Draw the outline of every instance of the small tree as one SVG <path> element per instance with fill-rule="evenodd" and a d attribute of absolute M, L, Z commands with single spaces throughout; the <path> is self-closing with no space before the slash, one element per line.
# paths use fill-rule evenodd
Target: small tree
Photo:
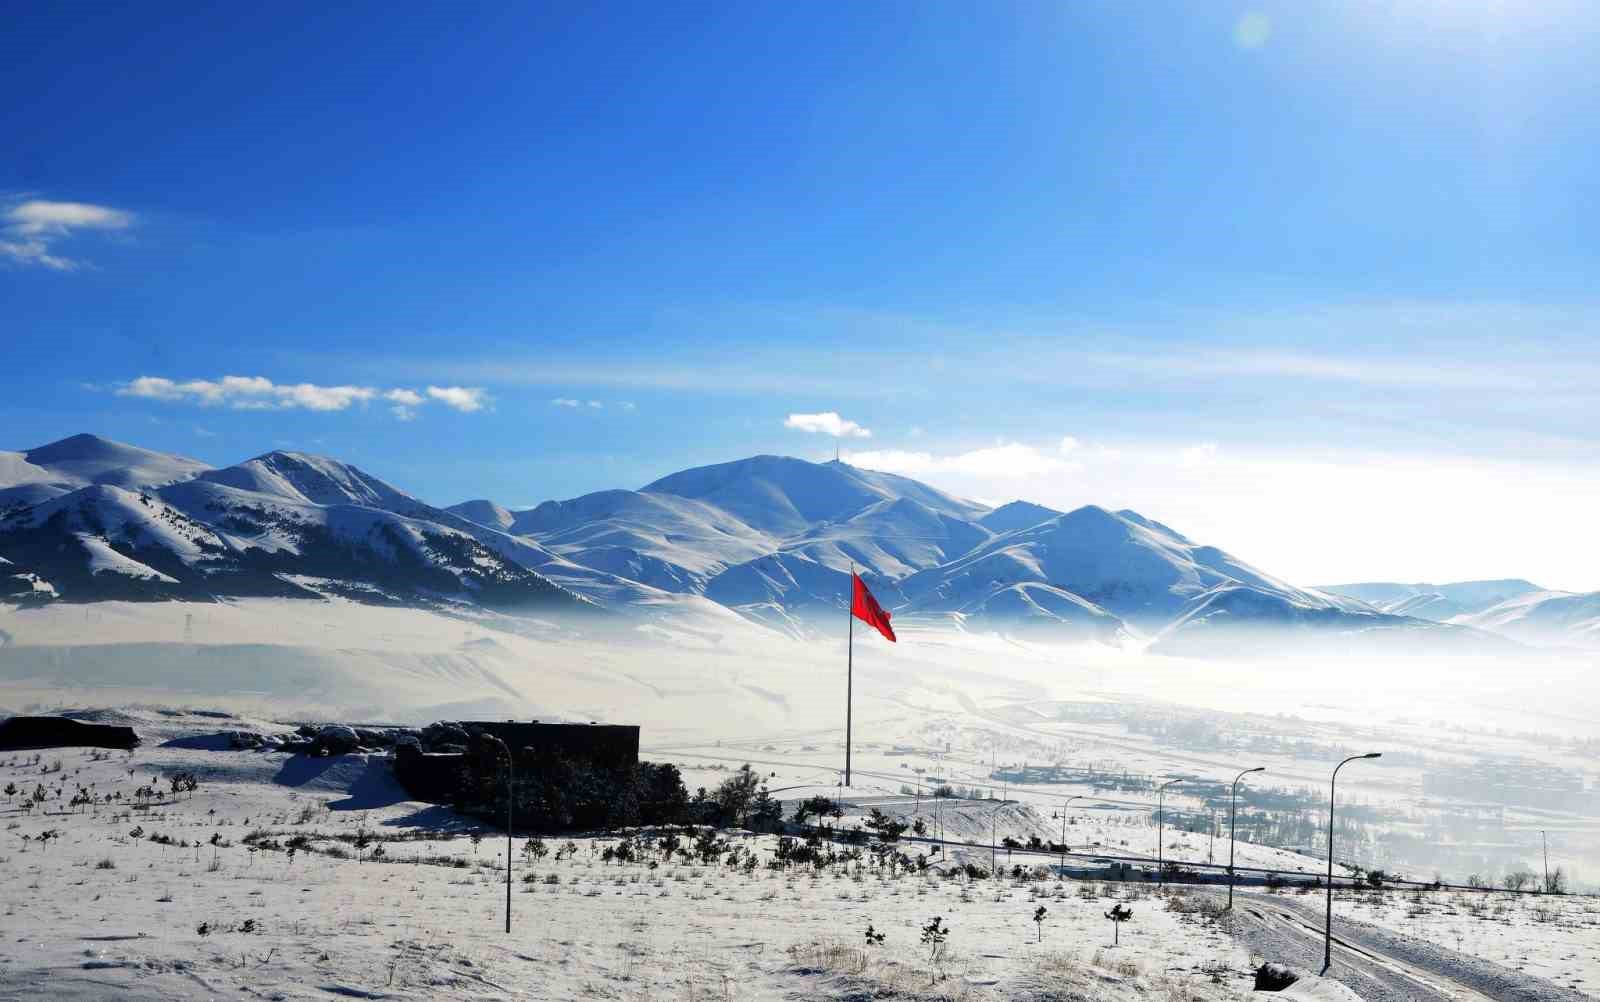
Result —
<path fill-rule="evenodd" d="M 872 808 L 869 816 L 865 823 L 866 827 L 870 829 L 881 839 L 885 842 L 896 842 L 907 828 L 906 823 L 885 814 L 877 808 Z"/>
<path fill-rule="evenodd" d="M 8 782 L 3 792 L 6 794 L 9 804 L 18 791 L 17 785 L 13 782 Z"/>
<path fill-rule="evenodd" d="M 1563 869 L 1559 866 L 1547 874 L 1543 881 L 1542 887 L 1543 893 L 1560 895 L 1567 893 L 1567 878 Z"/>
<path fill-rule="evenodd" d="M 1517 870 L 1506 873 L 1503 879 L 1503 886 L 1510 891 L 1522 891 L 1534 876 L 1530 872 L 1523 870 Z"/>
<path fill-rule="evenodd" d="M 875 930 L 873 925 L 870 922 L 865 932 L 865 937 L 866 945 L 870 947 L 882 945 L 886 937 L 886 933 Z"/>
<path fill-rule="evenodd" d="M 723 824 L 747 825 L 752 806 L 755 802 L 762 781 L 747 762 L 731 776 L 720 784 L 711 796 Z"/>
<path fill-rule="evenodd" d="M 550 851 L 541 838 L 534 837 L 526 840 L 521 850 L 526 862 L 531 865 L 538 864 Z"/>
<path fill-rule="evenodd" d="M 948 926 L 942 926 L 942 916 L 934 916 L 928 924 L 921 928 L 921 940 L 922 944 L 929 946 L 930 975 L 932 980 L 937 981 L 939 972 L 938 967 L 950 930 Z"/>
<path fill-rule="evenodd" d="M 749 825 L 753 830 L 766 832 L 778 830 L 782 823 L 782 804 L 771 796 L 764 782 L 755 797 L 749 813 Z"/>
<path fill-rule="evenodd" d="M 474 856 L 476 856 L 478 848 L 482 840 L 482 836 L 481 832 L 475 831 L 470 834 L 469 839 L 473 848 Z"/>
<path fill-rule="evenodd" d="M 357 850 L 358 854 L 358 865 L 362 860 L 362 856 L 365 851 L 371 844 L 371 840 L 364 829 L 358 829 L 357 834 L 352 844 Z M 473 843 L 476 845 L 476 838 Z"/>
<path fill-rule="evenodd" d="M 1104 914 L 1113 924 L 1114 934 L 1114 946 L 1118 945 L 1120 925 L 1125 922 L 1131 920 L 1133 913 L 1131 908 L 1124 907 L 1120 904 L 1114 904 L 1112 909 Z"/>
<path fill-rule="evenodd" d="M 1042 925 L 1047 915 L 1047 910 L 1045 906 L 1039 905 L 1035 911 L 1032 920 L 1035 923 L 1037 932 L 1037 942 L 1042 942 Z"/>
<path fill-rule="evenodd" d="M 797 805 L 794 812 L 793 819 L 796 824 L 805 824 L 812 817 L 823 817 L 830 816 L 836 807 L 833 800 L 824 796 L 814 796 L 804 800 Z"/>

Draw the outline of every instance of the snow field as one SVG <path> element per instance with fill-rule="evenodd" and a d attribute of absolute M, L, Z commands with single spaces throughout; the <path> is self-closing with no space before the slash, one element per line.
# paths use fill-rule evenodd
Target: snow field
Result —
<path fill-rule="evenodd" d="M 1366 922 L 1481 958 L 1511 970 L 1550 980 L 1600 998 L 1600 899 L 1588 897 L 1467 892 L 1439 893 L 1368 892 L 1335 897 L 1335 917 Z"/>
<path fill-rule="evenodd" d="M 78 750 L 0 757 L 0 776 L 29 792 L 37 783 L 66 791 L 26 814 L 13 802 L 0 809 L 0 865 L 9 876 L 0 929 L 0 999 L 49 992 L 52 997 L 203 998 L 226 992 L 271 999 L 347 997 L 477 999 L 490 998 L 753 999 L 857 997 L 863 985 L 890 987 L 909 998 L 1040 998 L 1043 987 L 1080 985 L 1082 997 L 1232 998 L 1244 989 L 1250 960 L 1202 911 L 1171 910 L 1145 886 L 1045 881 L 973 881 L 855 866 L 816 873 L 766 868 L 777 839 L 725 832 L 744 866 L 650 859 L 608 864 L 603 854 L 618 838 L 571 839 L 576 851 L 530 864 L 516 839 L 513 935 L 503 934 L 505 842 L 492 831 L 475 845 L 468 825 L 448 811 L 395 798 L 363 756 L 321 760 L 312 774 L 297 773 L 286 755 L 154 747 L 98 759 Z M 931 968 L 919 932 L 935 914 L 952 930 L 941 962 Z M 1134 909 L 1115 949 L 1104 913 L 1115 899 Z M 124 793 L 108 806 L 66 808 L 72 792 Z M 199 776 L 199 790 L 172 795 L 163 779 L 180 769 Z M 354 859 L 359 830 L 383 847 L 382 862 Z M 247 843 L 280 845 L 304 835 L 308 849 L 248 851 Z M 147 809 L 133 806 L 133 790 L 149 784 L 161 792 Z M 882 946 L 864 947 L 868 923 L 886 934 Z M 1040 904 L 1048 910 L 1041 932 L 1030 919 Z M 546 839 L 552 854 L 569 840 Z"/>

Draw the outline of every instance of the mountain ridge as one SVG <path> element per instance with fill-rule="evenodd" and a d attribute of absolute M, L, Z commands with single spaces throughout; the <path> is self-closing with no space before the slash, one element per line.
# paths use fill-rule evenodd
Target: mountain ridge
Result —
<path fill-rule="evenodd" d="M 16 587 L 81 602 L 114 593 L 154 599 L 228 593 L 347 597 L 363 601 L 478 604 L 503 608 L 590 605 L 623 611 L 710 600 L 758 623 L 804 633 L 812 619 L 840 614 L 855 570 L 893 612 L 970 630 L 1041 633 L 1103 643 L 1149 642 L 1170 653 L 1201 649 L 1239 630 L 1284 630 L 1300 635 L 1431 633 L 1465 643 L 1481 631 L 1475 623 L 1418 618 L 1330 589 L 1301 588 L 1134 511 L 1086 505 L 1065 513 L 1021 499 L 996 507 L 958 497 L 909 478 L 850 466 L 765 455 L 678 471 L 635 490 L 613 489 L 514 511 L 485 498 L 438 508 L 342 460 L 280 449 L 222 468 L 89 436 L 75 436 L 37 449 L 0 455 L 1 492 L 53 478 L 62 488 L 0 511 L 0 554 Z M 1405 599 L 1427 605 L 1417 585 Z"/>

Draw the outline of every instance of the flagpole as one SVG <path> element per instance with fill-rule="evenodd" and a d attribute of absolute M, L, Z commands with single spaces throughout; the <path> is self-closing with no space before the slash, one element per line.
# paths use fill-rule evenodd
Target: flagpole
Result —
<path fill-rule="evenodd" d="M 854 588 L 855 576 L 853 560 L 850 566 L 850 593 L 846 603 L 848 620 L 847 649 L 847 712 L 846 755 L 844 785 L 848 788 L 851 784 L 851 752 L 852 730 L 853 688 L 853 656 Z"/>

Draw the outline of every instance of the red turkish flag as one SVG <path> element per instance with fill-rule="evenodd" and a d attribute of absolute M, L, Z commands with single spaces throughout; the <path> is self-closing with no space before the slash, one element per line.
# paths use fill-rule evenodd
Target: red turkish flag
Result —
<path fill-rule="evenodd" d="M 859 576 L 852 572 L 853 588 L 852 613 L 855 617 L 874 627 L 887 639 L 892 642 L 898 642 L 890 623 L 891 614 L 880 606 Z"/>

